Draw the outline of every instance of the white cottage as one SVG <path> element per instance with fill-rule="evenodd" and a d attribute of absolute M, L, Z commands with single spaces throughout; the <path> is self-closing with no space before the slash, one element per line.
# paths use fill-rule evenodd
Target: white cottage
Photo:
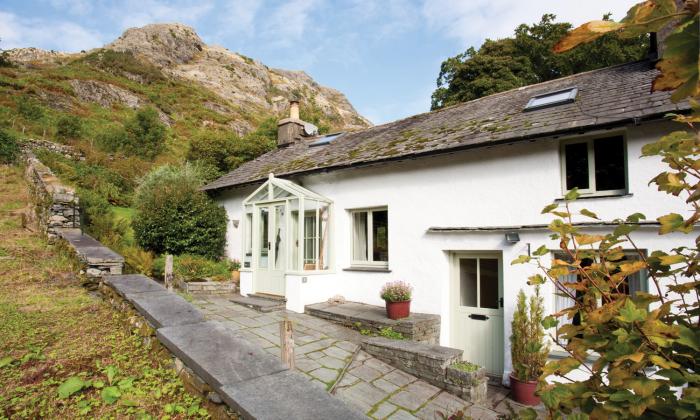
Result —
<path fill-rule="evenodd" d="M 229 220 L 227 256 L 242 260 L 241 294 L 273 294 L 286 298 L 287 309 L 301 313 L 306 306 L 340 294 L 349 300 L 382 306 L 379 291 L 384 282 L 401 279 L 415 286 L 411 310 L 441 315 L 440 344 L 464 349 L 465 359 L 485 366 L 491 375 L 500 376 L 510 372 L 509 340 L 511 319 L 518 290 L 525 286 L 533 267 L 509 264 L 515 257 L 545 244 L 555 252 L 559 245 L 549 239 L 546 227 L 551 218 L 539 213 L 544 206 L 560 199 L 574 186 L 585 194 L 573 207 L 593 209 L 605 222 L 639 211 L 652 219 L 671 211 L 684 212 L 679 202 L 647 185 L 650 179 L 664 168 L 658 158 L 640 158 L 642 146 L 681 126 L 668 121 L 667 113 L 688 110 L 688 103 L 672 104 L 667 93 L 650 93 L 650 84 L 657 73 L 651 61 L 639 61 L 528 86 L 356 132 L 316 136 L 313 127 L 299 119 L 297 103 L 291 103 L 291 117 L 279 122 L 278 148 L 246 164 L 204 187 L 226 209 Z M 658 235 L 654 222 L 647 222 L 634 237 L 643 249 L 668 249 L 692 238 Z M 544 289 L 549 312 L 570 305 L 551 290 Z M 629 279 L 628 292 L 648 289 L 648 278 Z M 591 224 L 587 227 L 592 233 L 608 227 Z"/>

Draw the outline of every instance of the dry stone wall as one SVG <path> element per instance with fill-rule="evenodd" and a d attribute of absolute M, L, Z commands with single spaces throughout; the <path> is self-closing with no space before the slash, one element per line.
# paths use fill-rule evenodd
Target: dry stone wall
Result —
<path fill-rule="evenodd" d="M 26 178 L 29 182 L 36 206 L 35 214 L 39 225 L 52 243 L 57 238 L 59 229 L 80 228 L 80 212 L 79 199 L 74 189 L 62 184 L 49 168 L 39 161 L 33 154 L 29 153 L 27 160 Z"/>

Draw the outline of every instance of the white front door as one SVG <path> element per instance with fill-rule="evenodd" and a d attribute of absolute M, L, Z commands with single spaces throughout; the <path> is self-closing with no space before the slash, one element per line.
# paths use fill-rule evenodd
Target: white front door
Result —
<path fill-rule="evenodd" d="M 502 277 L 502 262 L 500 254 L 452 254 L 451 333 L 452 346 L 464 350 L 464 360 L 485 367 L 488 373 L 500 377 L 503 371 L 504 355 L 504 334 L 502 298 L 503 294 Z"/>
<path fill-rule="evenodd" d="M 286 221 L 285 202 L 256 206 L 257 214 L 257 230 L 253 233 L 257 236 L 254 241 L 256 245 L 256 266 L 254 270 L 255 292 L 283 296 L 285 295 L 285 273 L 287 248 L 286 231 Z"/>

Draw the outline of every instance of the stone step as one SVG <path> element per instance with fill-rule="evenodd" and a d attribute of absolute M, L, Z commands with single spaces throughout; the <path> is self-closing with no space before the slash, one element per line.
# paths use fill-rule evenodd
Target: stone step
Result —
<path fill-rule="evenodd" d="M 269 300 L 277 302 L 285 302 L 286 304 L 287 298 L 283 296 L 273 295 L 261 293 L 252 293 L 247 295 L 249 296 L 247 297 L 252 297 L 256 298 Z"/>
<path fill-rule="evenodd" d="M 262 298 L 257 296 L 252 296 L 237 296 L 230 299 L 231 302 L 242 305 L 260 312 L 266 313 L 285 309 L 286 305 L 285 301 L 266 298 Z"/>

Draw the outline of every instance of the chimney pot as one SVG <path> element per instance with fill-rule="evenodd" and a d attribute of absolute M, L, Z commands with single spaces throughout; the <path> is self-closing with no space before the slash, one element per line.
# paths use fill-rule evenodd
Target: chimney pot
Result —
<path fill-rule="evenodd" d="M 298 119 L 300 118 L 299 107 L 299 101 L 296 99 L 291 99 L 290 102 L 290 118 L 293 119 Z"/>

